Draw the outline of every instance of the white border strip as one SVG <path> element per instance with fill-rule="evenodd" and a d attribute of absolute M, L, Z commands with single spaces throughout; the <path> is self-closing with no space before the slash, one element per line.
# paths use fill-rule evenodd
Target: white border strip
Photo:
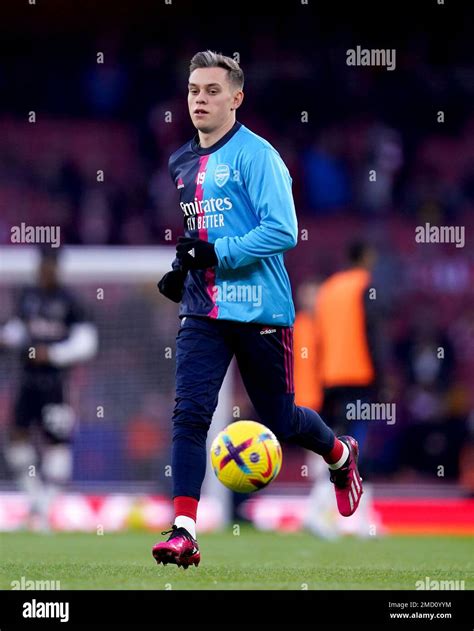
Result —
<path fill-rule="evenodd" d="M 151 280 L 157 280 L 167 271 L 171 269 L 171 263 L 175 255 L 175 246 L 65 246 L 61 251 L 61 279 L 65 282 L 72 282 L 77 283 L 95 281 L 109 281 L 132 282 Z M 19 282 L 32 281 L 35 276 L 39 258 L 38 249 L 34 246 L 0 246 L 0 284 L 8 284 Z"/>

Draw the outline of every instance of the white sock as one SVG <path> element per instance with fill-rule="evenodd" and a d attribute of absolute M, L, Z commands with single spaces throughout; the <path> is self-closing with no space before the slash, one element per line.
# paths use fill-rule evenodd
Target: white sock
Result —
<path fill-rule="evenodd" d="M 185 528 L 192 536 L 194 538 L 196 538 L 196 523 L 191 517 L 179 515 L 175 519 L 174 523 L 178 528 L 181 527 Z"/>
<path fill-rule="evenodd" d="M 72 447 L 68 444 L 58 444 L 54 445 L 49 445 L 44 448 L 42 455 L 42 472 L 44 479 L 53 484 L 60 486 L 67 484 L 71 480 L 73 463 L 72 458 Z"/>
<path fill-rule="evenodd" d="M 36 466 L 37 459 L 35 447 L 30 443 L 22 441 L 16 441 L 9 444 L 6 450 L 5 456 L 8 464 L 12 471 L 19 487 L 27 496 L 31 512 L 35 512 L 38 508 L 42 492 L 43 485 Z"/>
<path fill-rule="evenodd" d="M 51 508 L 56 498 L 63 490 L 66 484 L 70 481 L 72 473 L 72 447 L 68 444 L 45 445 L 42 455 L 42 472 L 44 480 L 43 491 L 39 505 L 40 513 L 45 523 L 49 523 L 49 517 Z"/>
<path fill-rule="evenodd" d="M 349 455 L 349 450 L 347 446 L 344 442 L 341 441 L 343 446 L 343 453 L 341 457 L 337 462 L 332 464 L 328 464 L 328 468 L 332 470 L 334 470 L 338 469 L 342 466 L 343 466 L 347 459 Z"/>

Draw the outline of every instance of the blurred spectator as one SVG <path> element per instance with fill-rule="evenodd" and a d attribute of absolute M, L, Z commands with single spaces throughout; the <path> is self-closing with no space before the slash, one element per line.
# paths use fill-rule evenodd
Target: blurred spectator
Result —
<path fill-rule="evenodd" d="M 404 433 L 400 441 L 402 446 L 401 453 L 402 464 L 415 471 L 425 471 L 437 475 L 438 467 L 442 466 L 442 477 L 452 478 L 457 476 L 459 471 L 459 455 L 466 436 L 466 420 L 462 405 L 458 403 L 457 387 L 455 382 L 456 362 L 452 343 L 446 334 L 437 326 L 435 313 L 432 308 L 418 311 L 414 323 L 406 335 L 399 341 L 396 350 L 400 368 L 405 377 L 405 383 L 402 393 L 401 406 L 405 416 Z"/>
<path fill-rule="evenodd" d="M 112 33 L 98 39 L 95 50 L 91 54 L 93 60 L 85 70 L 83 77 L 83 93 L 85 102 L 96 116 L 108 116 L 118 114 L 123 107 L 129 83 L 127 71 L 124 64 L 119 61 L 120 34 Z"/>
<path fill-rule="evenodd" d="M 393 201 L 393 195 L 396 175 L 402 166 L 403 160 L 400 136 L 395 130 L 376 124 L 369 130 L 368 139 L 368 153 L 365 164 L 360 171 L 359 175 L 360 189 L 360 196 L 359 203 L 361 208 L 369 213 L 386 212 L 391 209 Z"/>
<path fill-rule="evenodd" d="M 335 127 L 322 131 L 316 143 L 309 150 L 304 153 L 302 160 L 304 165 L 305 183 L 309 206 L 320 213 L 330 213 L 340 210 L 351 201 L 350 181 L 348 172 L 341 158 L 341 154 L 343 141 L 342 130 Z"/>

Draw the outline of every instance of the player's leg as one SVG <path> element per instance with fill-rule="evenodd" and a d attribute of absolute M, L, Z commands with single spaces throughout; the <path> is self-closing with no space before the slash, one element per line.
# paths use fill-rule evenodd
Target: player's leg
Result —
<path fill-rule="evenodd" d="M 206 440 L 213 414 L 217 406 L 218 394 L 233 355 L 232 347 L 227 328 L 227 323 L 205 318 L 186 317 L 182 323 L 177 337 L 176 350 L 176 401 L 173 417 L 172 471 L 175 520 L 170 539 L 153 547 L 153 554 L 157 562 L 174 563 L 187 567 L 190 563 L 199 563 L 199 554 L 196 541 L 196 522 L 198 502 L 207 462 Z"/>
<path fill-rule="evenodd" d="M 14 407 L 13 421 L 9 431 L 8 441 L 5 448 L 5 458 L 8 466 L 19 488 L 27 497 L 29 512 L 28 520 L 30 527 L 34 527 L 36 518 L 39 512 L 39 508 L 42 491 L 42 483 L 37 460 L 37 451 L 33 441 L 32 428 L 36 418 L 40 413 L 40 409 L 37 390 L 24 382 L 20 387 Z"/>
<path fill-rule="evenodd" d="M 333 485 L 328 477 L 324 461 L 311 454 L 309 461 L 311 471 L 310 475 L 313 483 L 308 499 L 308 510 L 305 517 L 305 526 L 317 536 L 325 538 L 334 538 L 347 533 L 357 536 L 365 536 L 369 531 L 370 502 L 366 487 L 364 484 L 364 496 L 360 502 L 355 519 L 351 520 L 350 525 L 339 519 L 335 512 Z M 332 387 L 324 390 L 323 406 L 321 412 L 326 424 L 338 435 L 345 435 L 350 434 L 358 443 L 362 447 L 367 424 L 360 428 L 360 422 L 347 420 L 347 403 L 358 398 L 358 393 L 355 388 Z M 358 466 L 359 472 L 361 472 L 361 461 L 359 457 Z"/>
<path fill-rule="evenodd" d="M 252 402 L 262 422 L 270 428 L 280 440 L 298 445 L 321 455 L 331 471 L 331 479 L 335 484 L 338 507 L 342 514 L 349 515 L 356 511 L 362 492 L 362 488 L 357 468 L 358 448 L 357 442 L 350 437 L 344 436 L 339 439 L 325 423 L 317 412 L 302 406 L 296 406 L 294 400 L 293 357 L 293 327 L 273 327 L 254 325 L 244 325 L 239 328 L 239 343 L 236 355 L 243 381 Z"/>
<path fill-rule="evenodd" d="M 72 442 L 75 423 L 75 415 L 73 409 L 64 399 L 64 386 L 63 379 L 58 376 L 52 376 L 47 378 L 42 391 L 41 425 L 42 433 L 44 438 L 41 451 L 41 470 L 43 481 L 43 491 L 40 508 L 44 523 L 49 523 L 51 507 L 55 499 L 65 488 L 71 479 L 73 465 Z"/>
<path fill-rule="evenodd" d="M 335 435 L 314 410 L 294 404 L 294 397 L 291 329 L 286 327 L 273 327 L 249 324 L 239 326 L 239 341 L 236 353 L 236 358 L 243 381 L 252 403 L 261 419 L 275 434 L 281 441 L 295 443 L 321 455 L 326 455 L 334 448 Z"/>
<path fill-rule="evenodd" d="M 324 403 L 322 411 L 322 415 L 325 419 L 326 423 L 338 434 L 349 434 L 355 438 L 362 449 L 367 439 L 368 431 L 370 425 L 367 421 L 355 419 L 348 419 L 348 410 L 352 407 L 357 406 L 358 402 L 362 405 L 371 403 L 374 398 L 374 390 L 372 387 L 352 386 L 339 386 L 325 389 L 324 394 Z M 359 460 L 359 468 L 363 468 L 363 464 L 361 465 L 362 457 Z"/>

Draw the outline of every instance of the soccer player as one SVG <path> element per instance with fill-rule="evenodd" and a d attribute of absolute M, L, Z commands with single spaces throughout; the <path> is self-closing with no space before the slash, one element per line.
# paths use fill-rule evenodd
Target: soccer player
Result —
<path fill-rule="evenodd" d="M 362 487 L 357 467 L 358 443 L 349 436 L 337 437 L 314 410 L 294 404 L 292 327 L 295 315 L 290 283 L 284 264 L 283 253 L 297 244 L 297 222 L 288 169 L 272 145 L 236 120 L 236 110 L 242 105 L 244 77 L 241 68 L 233 59 L 211 51 L 198 52 L 191 60 L 188 93 L 189 114 L 197 132 L 194 138 L 171 155 L 169 162 L 170 174 L 180 194 L 180 206 L 184 216 L 185 236 L 178 239 L 177 252 L 170 271 L 158 283 L 161 293 L 180 304 L 181 325 L 177 336 L 176 363 L 176 403 L 173 415 L 172 471 L 175 519 L 169 538 L 153 546 L 153 555 L 157 562 L 174 563 L 185 568 L 201 561 L 196 536 L 196 516 L 206 464 L 206 436 L 217 404 L 218 394 L 231 359 L 235 355 L 246 389 L 262 423 L 269 427 L 280 440 L 299 445 L 321 455 L 329 466 L 339 509 L 343 515 L 352 515 L 359 503 Z"/>
<path fill-rule="evenodd" d="M 70 479 L 72 471 L 72 455 L 71 442 L 74 425 L 74 412 L 65 399 L 67 368 L 75 363 L 89 359 L 97 352 L 97 328 L 86 319 L 83 309 L 71 292 L 59 284 L 56 250 L 49 248 L 42 252 L 37 285 L 28 286 L 21 292 L 15 314 L 0 330 L 0 347 L 20 350 L 21 356 L 21 376 L 8 443 L 5 451 L 6 460 L 19 486 L 27 495 L 29 502 L 29 522 L 33 529 L 48 530 L 50 506 L 56 495 Z M 35 434 L 36 429 L 39 434 L 39 450 Z"/>

